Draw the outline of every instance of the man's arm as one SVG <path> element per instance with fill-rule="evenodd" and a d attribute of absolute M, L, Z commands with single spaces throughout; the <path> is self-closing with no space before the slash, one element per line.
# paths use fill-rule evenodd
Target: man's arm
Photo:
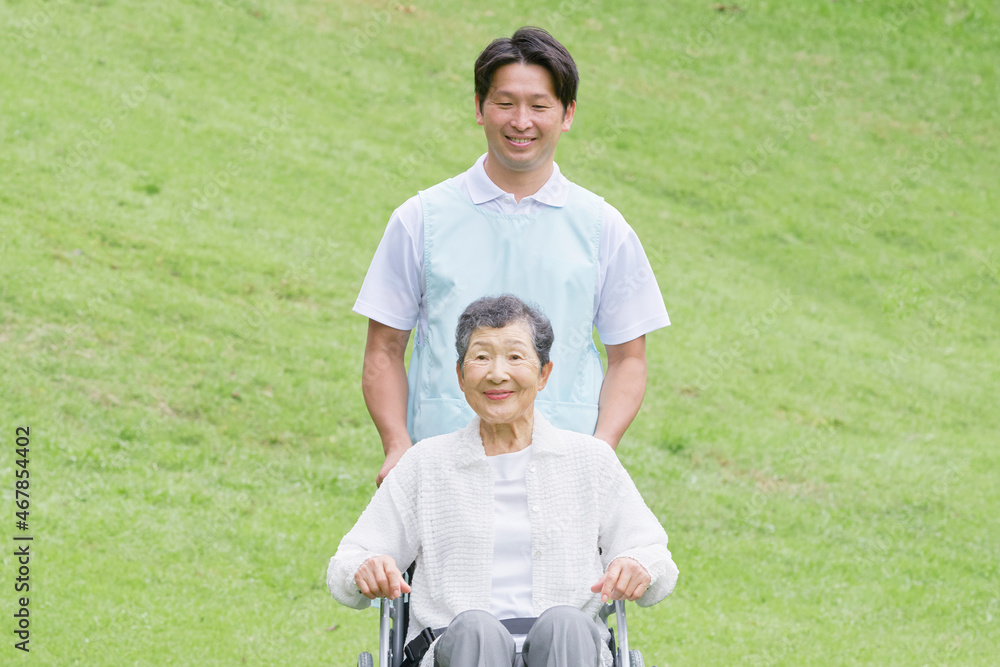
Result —
<path fill-rule="evenodd" d="M 616 345 L 606 345 L 608 368 L 600 391 L 598 419 L 594 435 L 617 449 L 620 440 L 638 412 L 644 396 L 646 381 L 645 335 L 630 341 Z"/>
<path fill-rule="evenodd" d="M 380 486 L 385 477 L 412 444 L 406 426 L 408 389 L 404 357 L 411 331 L 395 329 L 370 319 L 364 356 L 362 384 L 363 393 L 367 408 L 380 435 L 386 459 L 376 478 L 376 484 Z"/>

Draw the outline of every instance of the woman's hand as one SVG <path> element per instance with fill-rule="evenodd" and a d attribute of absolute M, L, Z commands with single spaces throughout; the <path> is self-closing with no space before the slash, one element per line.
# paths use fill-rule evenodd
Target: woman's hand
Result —
<path fill-rule="evenodd" d="M 619 600 L 623 599 L 634 601 L 642 596 L 651 582 L 651 578 L 648 572 L 643 566 L 633 559 L 624 557 L 613 560 L 609 565 L 605 573 L 598 582 L 591 587 L 592 592 L 601 594 L 602 604 L 611 600 Z"/>
<path fill-rule="evenodd" d="M 354 577 L 359 590 L 362 594 L 370 599 L 382 597 L 392 600 L 399 598 L 401 594 L 410 592 L 410 587 L 404 580 L 392 557 L 383 555 L 373 557 L 365 561 L 357 571 Z"/>

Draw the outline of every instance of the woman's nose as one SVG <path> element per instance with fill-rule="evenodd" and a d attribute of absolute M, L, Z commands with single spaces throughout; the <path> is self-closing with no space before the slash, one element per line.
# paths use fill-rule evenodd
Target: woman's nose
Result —
<path fill-rule="evenodd" d="M 506 360 L 502 359 L 496 359 L 491 363 L 488 374 L 488 378 L 492 381 L 499 382 L 507 378 L 508 372 Z"/>

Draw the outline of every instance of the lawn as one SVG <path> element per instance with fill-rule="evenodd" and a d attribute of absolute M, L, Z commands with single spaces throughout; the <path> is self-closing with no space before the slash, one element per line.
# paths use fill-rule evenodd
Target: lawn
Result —
<path fill-rule="evenodd" d="M 986 0 L 755 2 L 742 3 L 565 1 L 561 3 L 360 2 L 5 0 L 0 6 L 0 498 L 6 517 L 0 586 L 0 662 L 54 665 L 347 665 L 377 642 L 377 614 L 342 609 L 325 590 L 325 564 L 372 494 L 382 452 L 360 393 L 365 322 L 350 309 L 390 212 L 415 192 L 466 169 L 486 148 L 472 109 L 472 62 L 485 43 L 526 23 L 545 26 L 573 52 L 582 75 L 578 113 L 556 156 L 563 172 L 617 206 L 641 236 L 674 324 L 648 337 L 649 379 L 645 402 L 618 453 L 667 531 L 681 577 L 674 595 L 655 607 L 630 613 L 631 641 L 656 665 L 990 665 L 1000 642 L 1000 459 L 998 433 L 1000 294 L 1000 4 Z M 30 536 L 30 654 L 15 649 L 18 611 L 16 537 Z M 17 427 L 30 427 L 28 531 L 16 529 Z"/>

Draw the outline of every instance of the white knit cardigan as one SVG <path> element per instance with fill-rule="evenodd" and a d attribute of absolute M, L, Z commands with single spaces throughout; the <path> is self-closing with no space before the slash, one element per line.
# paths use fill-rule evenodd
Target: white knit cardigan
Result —
<path fill-rule="evenodd" d="M 410 600 L 410 620 L 407 643 L 425 627 L 446 627 L 457 614 L 470 609 L 490 610 L 494 525 L 493 470 L 486 457 L 476 416 L 464 430 L 424 440 L 406 453 L 382 484 L 353 528 L 345 535 L 328 567 L 327 582 L 332 595 L 344 605 L 362 610 L 371 604 L 355 584 L 354 575 L 364 561 L 376 555 L 391 555 L 402 571 L 417 559 Z M 603 440 L 553 427 L 535 411 L 532 439 L 533 456 L 526 477 L 532 548 L 532 603 L 536 617 L 552 606 L 569 605 L 596 616 L 601 604 L 599 595 L 590 591 L 613 559 L 621 557 L 633 558 L 646 568 L 653 581 L 637 604 L 645 607 L 659 602 L 673 590 L 679 573 L 667 547 L 667 536 L 613 451 Z M 432 665 L 434 650 L 430 650 L 421 665 Z"/>

